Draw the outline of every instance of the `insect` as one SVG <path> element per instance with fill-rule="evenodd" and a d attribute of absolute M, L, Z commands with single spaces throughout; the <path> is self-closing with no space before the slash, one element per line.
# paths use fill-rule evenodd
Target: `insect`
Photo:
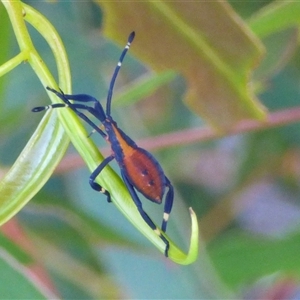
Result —
<path fill-rule="evenodd" d="M 64 103 L 60 103 L 33 108 L 32 111 L 37 112 L 50 109 L 70 107 L 77 115 L 85 121 L 106 140 L 110 143 L 112 154 L 104 159 L 96 169 L 92 173 L 89 178 L 89 183 L 93 189 L 107 195 L 107 201 L 111 202 L 110 192 L 94 181 L 108 163 L 115 159 L 119 166 L 123 180 L 140 214 L 144 220 L 155 232 L 162 239 L 166 246 L 165 251 L 165 256 L 168 256 L 169 244 L 168 240 L 162 235 L 160 231 L 143 209 L 142 204 L 138 196 L 137 191 L 143 195 L 148 199 L 158 204 L 162 204 L 165 193 L 165 199 L 163 219 L 161 229 L 164 233 L 166 231 L 168 219 L 172 209 L 174 194 L 173 186 L 165 175 L 158 161 L 147 151 L 137 146 L 135 142 L 121 130 L 111 116 L 111 104 L 114 86 L 118 74 L 125 56 L 135 36 L 134 31 L 129 35 L 127 43 L 120 56 L 119 61 L 115 69 L 111 80 L 107 97 L 106 108 L 105 112 L 99 101 L 90 95 L 82 94 L 70 95 L 54 89 L 47 87 L 47 89 L 57 95 Z M 92 120 L 82 112 L 87 111 L 103 124 L 100 129 Z M 92 107 L 87 105 L 88 101 L 92 103 Z M 68 100 L 73 100 L 73 103 Z M 168 189 L 166 194 L 166 188 Z"/>

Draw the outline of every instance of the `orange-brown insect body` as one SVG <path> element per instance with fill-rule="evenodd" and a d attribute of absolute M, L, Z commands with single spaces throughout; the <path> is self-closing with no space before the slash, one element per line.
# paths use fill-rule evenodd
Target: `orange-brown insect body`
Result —
<path fill-rule="evenodd" d="M 147 198 L 152 201 L 158 203 L 162 202 L 165 186 L 164 174 L 159 164 L 156 160 L 150 153 L 143 149 L 138 147 L 122 130 L 118 128 L 116 123 L 108 118 L 105 121 L 105 128 L 108 135 L 108 139 L 111 144 L 113 153 L 121 169 L 123 169 L 127 177 L 133 186 Z"/>

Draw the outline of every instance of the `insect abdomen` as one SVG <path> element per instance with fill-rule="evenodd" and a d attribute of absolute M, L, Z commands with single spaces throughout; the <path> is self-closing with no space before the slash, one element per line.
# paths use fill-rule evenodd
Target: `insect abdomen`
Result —
<path fill-rule="evenodd" d="M 122 130 L 117 127 L 115 123 L 111 123 L 111 130 L 115 133 L 109 135 L 110 140 L 115 157 L 121 169 L 125 171 L 126 176 L 132 185 L 147 198 L 152 201 L 158 203 L 162 202 L 165 186 L 165 178 L 164 173 L 158 162 L 156 160 L 150 153 L 143 149 L 138 147 Z M 112 141 L 113 137 L 115 141 Z"/>
<path fill-rule="evenodd" d="M 132 149 L 127 156 L 124 150 L 124 155 L 123 164 L 126 174 L 132 185 L 148 199 L 157 203 L 161 203 L 164 192 L 165 185 L 164 180 L 164 174 L 162 170 L 154 158 L 146 150 L 140 148 Z"/>

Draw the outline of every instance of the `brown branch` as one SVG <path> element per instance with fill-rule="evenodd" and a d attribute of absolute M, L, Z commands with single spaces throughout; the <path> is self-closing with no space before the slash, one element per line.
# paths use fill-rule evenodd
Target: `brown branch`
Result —
<path fill-rule="evenodd" d="M 200 142 L 213 140 L 221 137 L 268 129 L 285 125 L 300 121 L 300 107 L 294 107 L 296 108 L 287 109 L 276 112 L 270 113 L 264 121 L 250 120 L 244 120 L 238 123 L 229 130 L 225 132 L 220 132 L 210 127 L 187 129 L 154 137 L 142 139 L 137 142 L 138 145 L 148 150 L 158 150 L 178 146 L 186 146 L 186 145 Z M 83 160 L 76 154 L 71 154 L 64 158 L 56 169 L 55 173 L 63 173 L 84 166 Z M 107 147 L 102 150 L 102 153 L 107 154 L 111 151 Z"/>

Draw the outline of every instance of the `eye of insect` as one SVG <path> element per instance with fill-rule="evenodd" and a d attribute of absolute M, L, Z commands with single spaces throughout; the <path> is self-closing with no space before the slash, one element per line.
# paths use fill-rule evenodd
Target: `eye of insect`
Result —
<path fill-rule="evenodd" d="M 51 88 L 47 86 L 47 89 L 57 95 L 64 103 L 59 103 L 40 107 L 36 107 L 31 111 L 36 112 L 48 109 L 52 109 L 68 107 L 74 111 L 78 116 L 86 122 L 97 132 L 111 144 L 112 154 L 104 159 L 98 167 L 90 174 L 89 183 L 93 189 L 106 195 L 108 202 L 111 202 L 110 192 L 94 181 L 108 163 L 115 159 L 119 166 L 123 180 L 140 214 L 144 220 L 165 243 L 165 256 L 168 256 L 169 244 L 168 240 L 162 235 L 160 231 L 143 209 L 142 204 L 138 196 L 137 191 L 153 202 L 161 204 L 165 195 L 164 211 L 161 229 L 165 233 L 168 221 L 172 209 L 174 194 L 173 187 L 157 160 L 147 151 L 137 146 L 135 142 L 117 126 L 111 115 L 111 104 L 114 85 L 124 58 L 135 36 L 134 31 L 129 35 L 127 43 L 121 54 L 110 83 L 106 104 L 106 109 L 104 110 L 100 102 L 92 96 L 84 94 L 69 95 Z M 101 128 L 83 113 L 87 111 L 103 124 Z M 68 100 L 74 100 L 73 104 Z"/>

